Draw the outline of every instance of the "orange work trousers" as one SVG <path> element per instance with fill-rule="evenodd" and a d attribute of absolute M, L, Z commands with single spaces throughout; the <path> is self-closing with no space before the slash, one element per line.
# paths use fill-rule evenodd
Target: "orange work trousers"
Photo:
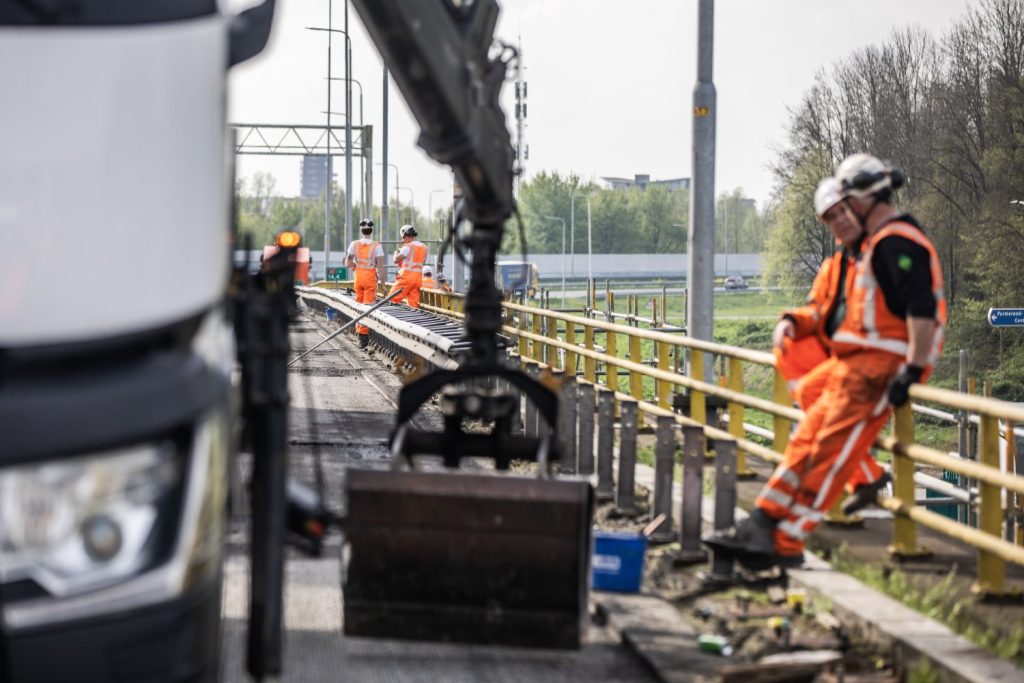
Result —
<path fill-rule="evenodd" d="M 364 304 L 373 304 L 376 299 L 377 277 L 376 270 L 370 269 L 357 268 L 355 271 L 355 298 L 356 302 Z M 369 334 L 370 331 L 368 327 L 357 323 L 356 328 L 357 334 Z"/>
<path fill-rule="evenodd" d="M 785 381 L 796 404 L 805 412 L 820 398 L 824 390 L 830 370 L 822 365 L 829 359 L 829 352 L 814 335 L 794 340 L 786 337 L 781 351 L 778 347 L 773 349 L 777 361 L 776 366 Z M 868 448 L 862 453 L 853 455 L 861 460 L 847 484 L 847 489 L 851 492 L 858 486 L 875 482 L 886 470 L 874 460 Z"/>
<path fill-rule="evenodd" d="M 891 413 L 887 389 L 904 361 L 902 357 L 884 351 L 864 350 L 842 357 L 831 357 L 815 370 L 814 381 L 822 381 L 824 387 L 820 396 L 806 411 L 786 449 L 784 460 L 766 484 L 755 504 L 768 515 L 778 520 L 774 542 L 776 552 L 781 555 L 794 555 L 803 552 L 805 538 L 818 526 L 827 511 L 842 495 L 845 484 L 850 480 Z"/>
<path fill-rule="evenodd" d="M 392 299 L 392 303 L 401 303 L 407 299 L 409 307 L 419 308 L 420 302 L 420 290 L 422 282 L 422 273 L 413 271 L 402 271 L 398 276 L 391 291 L 401 290 L 401 293 L 394 299 Z"/>

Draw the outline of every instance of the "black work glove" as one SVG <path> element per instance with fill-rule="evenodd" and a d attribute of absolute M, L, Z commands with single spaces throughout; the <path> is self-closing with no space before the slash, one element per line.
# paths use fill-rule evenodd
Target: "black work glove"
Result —
<path fill-rule="evenodd" d="M 907 403 L 909 399 L 909 387 L 914 383 L 919 382 L 925 369 L 914 365 L 908 365 L 899 373 L 890 386 L 888 397 L 890 403 L 895 407 L 899 407 Z"/>

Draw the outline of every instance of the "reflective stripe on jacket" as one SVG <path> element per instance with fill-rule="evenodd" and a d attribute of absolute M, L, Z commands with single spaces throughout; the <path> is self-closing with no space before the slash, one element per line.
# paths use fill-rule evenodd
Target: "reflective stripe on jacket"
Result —
<path fill-rule="evenodd" d="M 947 320 L 947 308 L 944 296 L 942 271 L 936 250 L 930 240 L 917 228 L 905 222 L 897 221 L 889 224 L 865 241 L 862 256 L 856 267 L 854 283 L 850 291 L 846 318 L 832 339 L 836 351 L 841 353 L 866 348 L 886 351 L 905 357 L 909 347 L 909 332 L 906 319 L 896 315 L 890 311 L 872 268 L 873 249 L 884 239 L 891 236 L 903 237 L 923 247 L 928 253 L 933 294 L 936 301 L 935 317 L 938 327 L 929 356 L 929 364 L 935 364 L 942 349 L 943 329 Z"/>
<path fill-rule="evenodd" d="M 782 315 L 791 319 L 794 324 L 794 337 L 798 339 L 815 334 L 827 348 L 831 344 L 825 326 L 836 302 L 840 287 L 848 287 L 853 278 L 854 266 L 852 259 L 848 260 L 846 271 L 846 283 L 840 283 L 839 278 L 843 271 L 842 262 L 844 258 L 849 259 L 844 249 L 839 249 L 829 258 L 824 260 L 813 283 L 805 305 L 786 310 Z"/>

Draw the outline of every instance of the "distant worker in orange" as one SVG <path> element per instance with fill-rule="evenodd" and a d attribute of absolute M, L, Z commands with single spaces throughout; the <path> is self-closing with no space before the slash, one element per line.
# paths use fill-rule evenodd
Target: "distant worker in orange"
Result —
<path fill-rule="evenodd" d="M 784 311 L 773 332 L 772 339 L 777 367 L 798 406 L 806 412 L 822 396 L 828 375 L 828 367 L 823 364 L 831 355 L 831 338 L 845 318 L 847 306 L 846 291 L 851 282 L 864 234 L 862 229 L 843 201 L 841 183 L 830 176 L 820 181 L 814 196 L 815 211 L 819 220 L 828 227 L 840 248 L 822 263 L 811 289 L 806 304 Z M 842 508 L 847 515 L 868 506 L 891 479 L 887 471 L 866 451 L 856 455 L 861 460 L 846 488 L 853 493 Z"/>
<path fill-rule="evenodd" d="M 394 263 L 400 268 L 392 292 L 399 290 L 402 292 L 391 302 L 397 304 L 407 300 L 410 307 L 418 308 L 422 281 L 422 272 L 428 256 L 428 249 L 426 245 L 415 239 L 418 234 L 415 228 L 411 225 L 406 225 L 401 228 L 400 234 L 404 243 L 402 247 L 394 252 Z"/>
<path fill-rule="evenodd" d="M 434 279 L 432 269 L 430 266 L 424 266 L 422 273 L 422 280 L 421 289 L 438 289 L 437 281 Z"/>
<path fill-rule="evenodd" d="M 946 314 L 941 267 L 936 250 L 912 215 L 900 214 L 891 203 L 892 193 L 905 183 L 905 174 L 869 154 L 852 154 L 836 170 L 844 204 L 865 236 L 846 294 L 847 315 L 831 337 L 833 356 L 823 363 L 824 389 L 819 399 L 811 405 L 786 448 L 784 460 L 763 489 L 750 516 L 735 527 L 715 533 L 705 539 L 706 545 L 752 569 L 801 565 L 805 540 L 838 498 L 889 417 L 893 406 L 903 406 L 909 399 L 909 387 L 926 379 L 941 350 Z"/>
<path fill-rule="evenodd" d="M 378 282 L 384 283 L 384 253 L 381 244 L 372 238 L 374 226 L 373 220 L 360 220 L 360 232 L 362 237 L 349 245 L 346 256 L 346 266 L 355 269 L 355 298 L 358 303 L 371 304 L 375 302 Z M 366 348 L 369 341 L 369 328 L 357 323 L 356 328 L 360 348 Z"/>
<path fill-rule="evenodd" d="M 452 288 L 449 283 L 445 274 L 440 272 L 437 277 L 438 289 L 446 293 L 452 293 Z"/>

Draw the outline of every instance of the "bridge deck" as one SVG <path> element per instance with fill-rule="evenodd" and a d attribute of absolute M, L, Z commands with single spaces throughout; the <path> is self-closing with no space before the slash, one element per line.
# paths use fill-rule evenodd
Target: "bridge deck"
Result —
<path fill-rule="evenodd" d="M 322 558 L 310 559 L 289 551 L 285 599 L 285 670 L 282 680 L 309 683 L 344 680 L 361 681 L 654 681 L 640 662 L 619 643 L 618 636 L 603 627 L 591 626 L 588 644 L 578 653 L 351 638 L 342 635 L 342 596 L 340 588 L 339 539 L 331 536 Z M 310 354 L 290 374 L 289 389 L 292 397 L 289 464 L 293 475 L 314 488 L 321 481 L 331 507 L 340 512 L 344 506 L 341 494 L 346 469 L 350 467 L 386 467 L 386 440 L 393 423 L 394 400 L 402 381 L 382 363 L 359 349 L 345 334 Z M 248 612 L 248 560 L 241 552 L 246 541 L 244 529 L 236 528 L 232 537 L 234 553 L 226 562 L 223 595 L 225 666 L 223 679 L 230 682 L 250 680 L 244 673 L 246 620 Z M 293 326 L 292 348 L 305 350 L 327 333 L 321 318 L 310 315 Z M 439 415 L 427 413 L 418 419 L 439 427 Z"/>

